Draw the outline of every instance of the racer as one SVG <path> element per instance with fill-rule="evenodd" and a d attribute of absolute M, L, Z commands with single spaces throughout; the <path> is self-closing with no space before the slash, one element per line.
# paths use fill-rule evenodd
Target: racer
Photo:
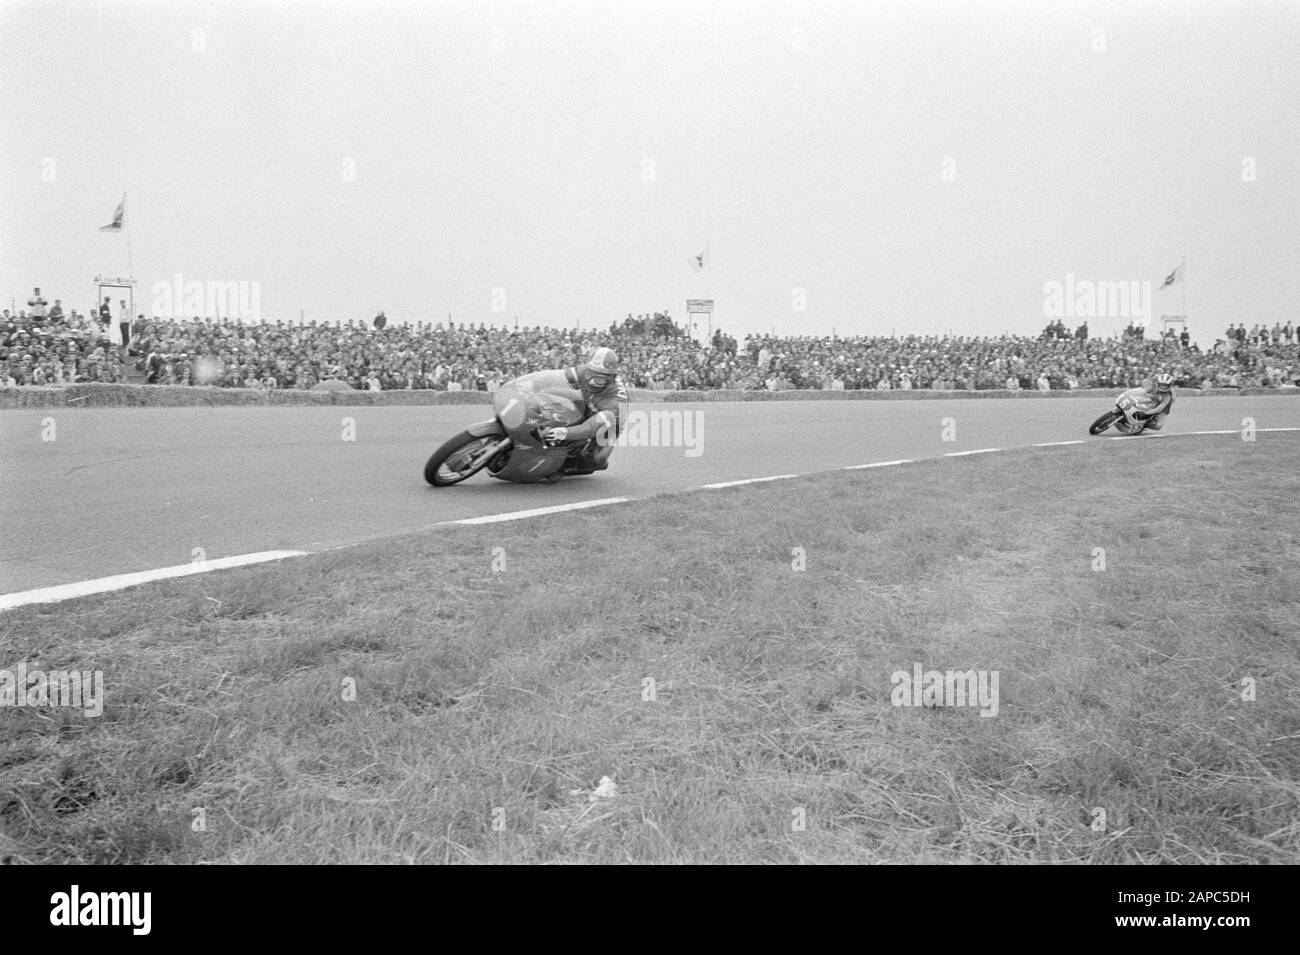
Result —
<path fill-rule="evenodd" d="M 586 415 L 582 421 L 572 426 L 547 428 L 539 432 L 544 441 L 552 447 L 567 446 L 573 449 L 569 461 L 561 474 L 584 475 L 607 469 L 613 446 L 623 422 L 623 407 L 628 400 L 626 388 L 618 379 L 619 357 L 611 348 L 597 347 L 584 365 L 530 373 L 507 383 L 523 390 L 550 391 L 576 391 L 580 393 Z"/>
<path fill-rule="evenodd" d="M 1124 407 L 1124 399 L 1129 399 L 1129 403 L 1125 410 L 1126 420 L 1120 424 L 1119 429 L 1128 433 L 1135 433 L 1144 430 L 1160 431 L 1174 404 L 1174 395 L 1172 391 L 1173 377 L 1167 373 L 1161 373 L 1156 375 L 1149 388 L 1145 384 L 1125 391 L 1119 400 Z"/>

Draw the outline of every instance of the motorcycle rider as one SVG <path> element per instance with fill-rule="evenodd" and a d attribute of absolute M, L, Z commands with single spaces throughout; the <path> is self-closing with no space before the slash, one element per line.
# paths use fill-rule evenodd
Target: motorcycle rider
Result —
<path fill-rule="evenodd" d="M 540 433 L 544 441 L 552 447 L 567 445 L 575 450 L 574 459 L 562 472 L 568 475 L 583 475 L 606 469 L 623 419 L 622 405 L 628 401 L 627 388 L 616 378 L 620 363 L 618 355 L 609 347 L 597 347 L 584 365 L 555 370 L 539 371 L 520 377 L 509 384 L 516 385 L 523 383 L 543 390 L 566 387 L 581 392 L 586 417 L 576 425 L 543 429 Z"/>
<path fill-rule="evenodd" d="M 1169 414 L 1173 406 L 1174 396 L 1172 391 L 1173 377 L 1167 373 L 1156 374 L 1151 388 L 1140 386 L 1127 390 L 1120 398 L 1129 398 L 1132 402 L 1132 406 L 1126 413 L 1127 428 L 1120 429 L 1133 432 L 1143 429 L 1157 431 L 1161 430 L 1164 420 Z"/>

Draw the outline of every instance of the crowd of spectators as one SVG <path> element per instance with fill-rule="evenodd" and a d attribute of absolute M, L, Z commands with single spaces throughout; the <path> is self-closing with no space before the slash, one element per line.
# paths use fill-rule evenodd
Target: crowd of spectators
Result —
<path fill-rule="evenodd" d="M 1071 332 L 1057 321 L 1037 337 L 1004 335 L 994 337 L 924 336 L 882 337 L 748 336 L 742 343 L 718 330 L 706 347 L 688 336 L 665 312 L 628 318 L 605 329 L 493 326 L 449 323 L 390 324 L 382 313 L 372 322 L 241 322 L 230 319 L 146 319 L 142 314 L 117 332 L 106 307 L 82 315 L 47 303 L 37 290 L 27 310 L 0 315 L 0 387 L 142 380 L 146 383 L 306 389 L 331 378 L 361 389 L 494 390 L 500 383 L 527 372 L 579 363 L 596 346 L 611 346 L 622 356 L 624 381 L 634 387 L 654 389 L 932 389 L 936 390 L 1126 388 L 1167 370 L 1180 388 L 1274 386 L 1300 384 L 1300 338 L 1291 322 L 1250 330 L 1234 325 L 1211 350 L 1203 351 L 1182 335 L 1153 340 L 1128 334 L 1106 339 L 1088 337 L 1086 325 Z"/>
<path fill-rule="evenodd" d="M 994 337 L 931 336 L 823 338 L 756 338 L 747 342 L 766 387 L 929 390 L 1122 388 L 1134 386 L 1165 370 L 1174 376 L 1177 386 L 1198 388 L 1291 385 L 1300 380 L 1300 344 L 1281 342 L 1277 345 L 1220 342 L 1207 353 L 1177 337 L 1153 340 L 1125 336 L 1105 339 L 1050 335 L 1034 338 L 1006 335 Z"/>
<path fill-rule="evenodd" d="M 79 382 L 118 382 L 126 380 L 127 370 L 120 349 L 114 347 L 108 332 L 107 318 L 101 324 L 99 306 L 92 306 L 91 317 L 63 309 L 62 301 L 56 298 L 52 306 L 37 287 L 25 308 L 13 315 L 6 308 L 0 316 L 0 386 L 72 384 Z"/>

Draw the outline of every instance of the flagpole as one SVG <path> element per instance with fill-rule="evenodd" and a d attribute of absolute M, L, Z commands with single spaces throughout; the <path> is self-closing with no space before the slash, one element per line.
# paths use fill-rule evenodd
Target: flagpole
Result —
<path fill-rule="evenodd" d="M 1186 258 L 1184 255 L 1182 262 L 1183 278 L 1184 285 L 1182 307 L 1182 315 L 1185 327 L 1188 323 L 1188 318 L 1186 302 L 1186 295 L 1188 279 L 1185 266 Z"/>
<path fill-rule="evenodd" d="M 127 195 L 124 191 L 121 203 L 121 207 L 123 211 L 123 218 L 122 229 L 126 234 L 128 254 L 128 277 L 132 277 L 132 254 L 129 227 L 125 227 L 125 202 Z"/>

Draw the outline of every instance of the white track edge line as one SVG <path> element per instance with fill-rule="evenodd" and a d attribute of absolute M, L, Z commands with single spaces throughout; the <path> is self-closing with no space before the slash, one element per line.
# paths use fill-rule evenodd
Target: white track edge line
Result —
<path fill-rule="evenodd" d="M 52 603 L 84 596 L 111 592 L 147 583 L 307 555 L 309 551 L 295 550 L 277 550 L 240 555 L 112 576 L 0 595 L 0 611 L 34 603 Z"/>
<path fill-rule="evenodd" d="M 774 481 L 799 477 L 805 475 L 791 474 L 784 474 L 771 476 L 733 481 L 699 485 L 697 489 L 717 489 Z"/>
<path fill-rule="evenodd" d="M 504 522 L 600 506 L 628 502 L 629 498 L 617 497 L 613 498 L 584 501 L 527 510 L 449 521 L 443 524 L 462 525 L 477 525 Z"/>
<path fill-rule="evenodd" d="M 900 459 L 888 461 L 842 467 L 841 470 L 848 470 L 869 469 L 915 463 L 914 459 Z"/>

